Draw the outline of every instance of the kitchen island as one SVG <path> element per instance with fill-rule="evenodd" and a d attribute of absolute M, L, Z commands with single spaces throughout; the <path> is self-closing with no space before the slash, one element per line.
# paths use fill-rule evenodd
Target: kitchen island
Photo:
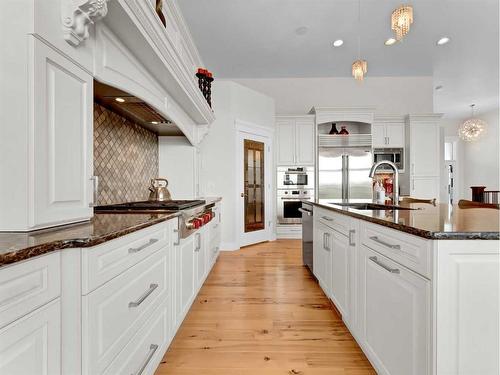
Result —
<path fill-rule="evenodd" d="M 454 206 L 419 203 L 402 204 L 400 209 L 375 209 L 366 201 L 349 201 L 321 200 L 314 203 L 314 273 L 324 291 L 340 312 L 344 321 L 379 374 L 451 374 L 499 374 L 499 295 L 500 270 L 499 211 L 494 209 L 475 208 L 465 209 Z"/>

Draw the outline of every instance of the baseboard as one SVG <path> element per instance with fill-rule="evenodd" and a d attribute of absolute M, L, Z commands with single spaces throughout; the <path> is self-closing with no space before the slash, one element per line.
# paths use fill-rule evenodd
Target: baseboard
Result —
<path fill-rule="evenodd" d="M 301 239 L 302 237 L 302 227 L 299 223 L 299 225 L 281 225 L 277 226 L 276 230 L 276 234 L 278 239 Z"/>
<path fill-rule="evenodd" d="M 222 242 L 220 246 L 220 251 L 235 251 L 240 249 L 240 247 L 237 243 L 231 242 L 226 243 Z"/>

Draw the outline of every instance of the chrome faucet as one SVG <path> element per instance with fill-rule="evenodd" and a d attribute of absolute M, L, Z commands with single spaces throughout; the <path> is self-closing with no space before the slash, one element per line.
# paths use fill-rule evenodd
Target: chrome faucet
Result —
<path fill-rule="evenodd" d="M 387 165 L 391 167 L 391 170 L 392 168 L 394 172 L 393 183 L 393 205 L 399 205 L 399 172 L 397 167 L 393 162 L 389 161 L 380 161 L 373 164 L 369 173 L 369 177 L 372 178 L 376 175 L 375 174 L 376 170 L 382 165 Z"/>

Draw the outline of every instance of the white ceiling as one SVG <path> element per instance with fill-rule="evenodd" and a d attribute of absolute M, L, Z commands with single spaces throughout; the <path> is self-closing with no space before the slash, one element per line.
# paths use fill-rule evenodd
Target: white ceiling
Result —
<path fill-rule="evenodd" d="M 412 0 L 415 22 L 410 33 L 402 42 L 388 48 L 382 43 L 393 34 L 390 29 L 390 13 L 403 2 L 396 0 L 361 0 L 361 23 L 358 22 L 358 0 L 179 0 L 179 4 L 206 66 L 219 78 L 333 77 L 350 77 L 352 61 L 358 57 L 358 34 L 361 40 L 361 57 L 368 61 L 368 76 L 433 76 L 436 84 L 444 87 L 435 94 L 435 110 L 458 117 L 467 113 L 467 105 L 474 101 L 480 111 L 498 107 L 499 0 Z M 451 37 L 453 42 L 441 47 L 436 46 L 436 40 L 445 35 Z M 332 48 L 332 41 L 341 38 L 345 44 L 339 48 Z M 296 33 L 299 28 L 306 28 L 306 34 Z"/>

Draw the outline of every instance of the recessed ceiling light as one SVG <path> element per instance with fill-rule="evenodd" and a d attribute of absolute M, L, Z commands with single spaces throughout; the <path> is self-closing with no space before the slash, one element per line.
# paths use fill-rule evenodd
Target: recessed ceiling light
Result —
<path fill-rule="evenodd" d="M 440 38 L 437 42 L 437 45 L 444 45 L 450 42 L 450 38 L 448 37 L 444 37 Z"/>
<path fill-rule="evenodd" d="M 335 40 L 333 43 L 334 48 L 335 47 L 339 47 L 343 45 L 343 43 L 344 43 L 342 39 L 337 39 L 339 40 Z"/>
<path fill-rule="evenodd" d="M 299 35 L 305 35 L 308 31 L 308 27 L 304 26 L 297 28 L 295 31 L 296 34 Z"/>
<path fill-rule="evenodd" d="M 391 37 L 392 38 L 387 39 L 384 43 L 386 46 L 390 46 L 396 43 L 397 41 L 396 39 Z"/>
<path fill-rule="evenodd" d="M 151 121 L 151 124 L 155 124 L 156 125 L 160 123 L 157 121 Z"/>
<path fill-rule="evenodd" d="M 114 101 L 116 101 L 120 103 L 126 102 L 125 101 L 125 99 L 118 97 L 114 99 L 116 100 Z"/>

